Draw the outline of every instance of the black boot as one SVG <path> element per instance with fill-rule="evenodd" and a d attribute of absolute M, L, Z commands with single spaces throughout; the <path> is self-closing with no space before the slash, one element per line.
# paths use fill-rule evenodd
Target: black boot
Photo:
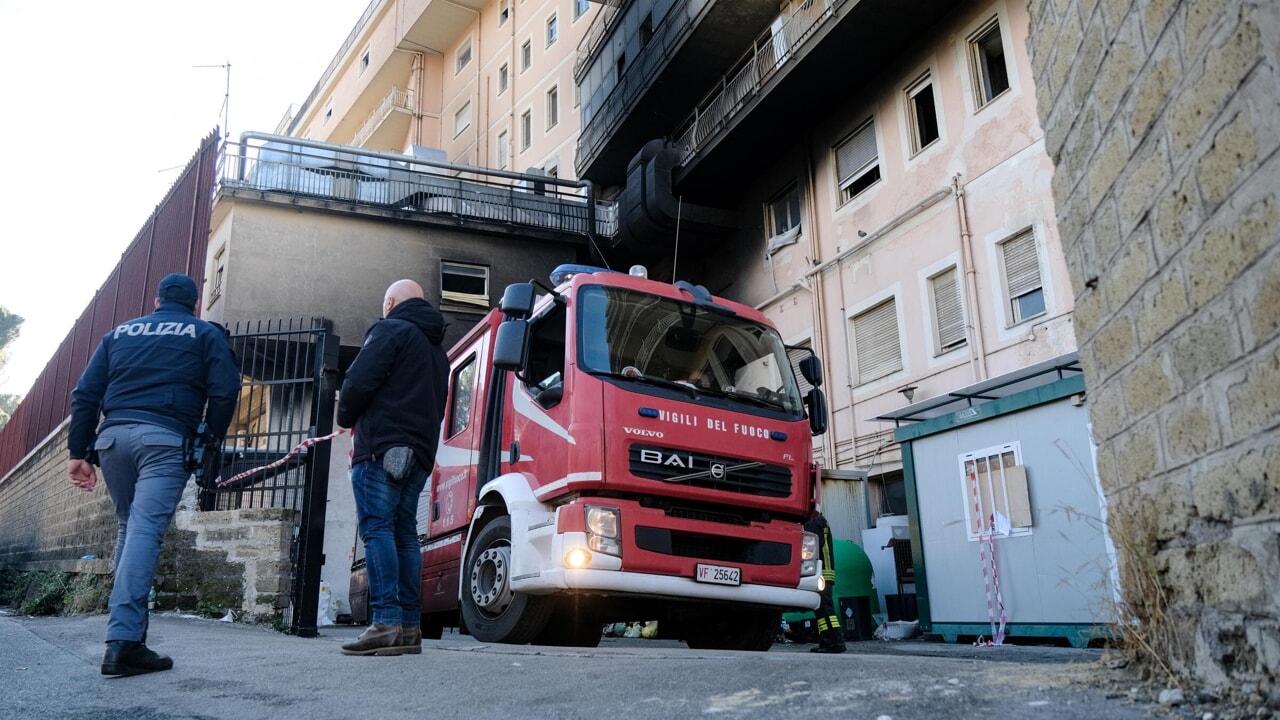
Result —
<path fill-rule="evenodd" d="M 833 654 L 838 654 L 846 652 L 847 648 L 844 639 L 840 635 L 838 631 L 819 634 L 821 635 L 817 647 L 810 648 L 810 652 L 816 653 Z"/>
<path fill-rule="evenodd" d="M 136 641 L 115 640 L 106 642 L 107 646 L 101 668 L 101 674 L 111 676 L 128 676 L 172 669 L 173 663 L 169 657 L 155 653 L 142 642 Z"/>

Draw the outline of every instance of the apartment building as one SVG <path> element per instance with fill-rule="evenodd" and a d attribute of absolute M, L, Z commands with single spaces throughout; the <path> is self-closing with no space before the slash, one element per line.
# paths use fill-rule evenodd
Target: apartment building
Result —
<path fill-rule="evenodd" d="M 586 49 L 578 70 L 584 122 L 577 150 L 577 170 L 619 201 L 617 246 L 706 285 L 714 292 L 759 306 L 777 322 L 789 343 L 812 345 L 827 364 L 832 429 L 821 448 L 825 468 L 868 470 L 873 480 L 872 512 L 905 513 L 899 450 L 883 415 L 1034 364 L 1072 355 L 1076 347 L 1071 321 L 1073 301 L 1056 225 L 1050 183 L 1053 167 L 1045 151 L 1026 48 L 1029 25 L 1025 4 L 1002 0 L 963 3 L 818 0 L 738 2 L 638 0 L 607 7 L 597 20 L 608 28 Z"/>

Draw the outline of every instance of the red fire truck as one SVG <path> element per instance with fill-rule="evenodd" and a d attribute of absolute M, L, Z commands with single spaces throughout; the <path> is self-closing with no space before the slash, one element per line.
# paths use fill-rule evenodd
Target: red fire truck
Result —
<path fill-rule="evenodd" d="M 439 637 L 444 626 L 458 624 L 482 642 L 596 646 L 604 622 L 657 619 L 660 635 L 682 639 L 692 648 L 768 650 L 778 629 L 781 611 L 817 607 L 820 581 L 817 538 L 801 528 L 813 508 L 817 476 L 811 438 L 827 429 L 820 361 L 805 349 L 787 347 L 761 312 L 714 296 L 701 286 L 650 281 L 640 266 L 624 273 L 583 266 L 561 266 L 540 297 L 534 282 L 510 285 L 496 308 L 452 349 L 449 399 L 433 476 L 420 501 L 424 637 Z M 355 618 L 366 617 L 367 581 L 359 553 L 353 571 L 351 598 Z"/>

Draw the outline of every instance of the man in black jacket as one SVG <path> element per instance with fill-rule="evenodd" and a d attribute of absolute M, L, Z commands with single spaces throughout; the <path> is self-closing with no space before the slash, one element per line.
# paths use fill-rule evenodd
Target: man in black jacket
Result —
<path fill-rule="evenodd" d="M 105 334 L 74 390 L 68 439 L 70 483 L 84 491 L 93 491 L 97 479 L 94 464 L 99 464 L 118 519 L 114 583 L 110 599 L 102 675 L 134 675 L 171 669 L 173 660 L 146 647 L 147 604 L 162 541 L 191 472 L 187 469 L 183 443 L 198 442 L 220 448 L 234 412 L 241 378 L 224 331 L 194 316 L 199 294 L 193 279 L 174 272 L 159 282 L 154 313 L 121 324 Z M 197 437 L 202 419 L 207 427 L 203 437 Z"/>
<path fill-rule="evenodd" d="M 342 646 L 344 655 L 393 655 L 421 653 L 421 559 L 417 523 L 418 502 L 433 467 L 446 400 L 449 366 L 442 344 L 445 327 L 442 315 L 424 299 L 423 289 L 414 280 L 395 281 L 384 294 L 383 318 L 367 332 L 363 347 L 348 370 L 339 394 L 337 421 L 340 426 L 354 429 L 351 477 L 360 536 L 364 542 L 372 624 L 359 638 Z"/>

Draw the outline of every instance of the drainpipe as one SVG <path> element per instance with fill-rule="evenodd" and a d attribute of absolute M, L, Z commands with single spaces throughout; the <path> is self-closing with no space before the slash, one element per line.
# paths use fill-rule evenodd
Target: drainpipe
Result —
<path fill-rule="evenodd" d="M 421 145 L 421 134 L 422 136 L 420 105 L 423 96 L 422 79 L 425 73 L 425 55 L 421 52 L 414 52 L 413 57 L 410 82 L 410 91 L 413 95 L 412 131 L 411 140 L 411 145 Z"/>
<path fill-rule="evenodd" d="M 966 278 L 966 314 L 970 321 L 969 325 L 971 344 L 971 364 L 973 368 L 975 383 L 987 379 L 987 372 L 981 320 L 980 320 L 977 290 L 976 271 L 972 255 L 972 244 L 967 215 L 966 191 L 961 183 L 961 176 L 958 172 L 953 178 L 952 187 L 957 204 L 962 252 L 963 271 Z"/>
<path fill-rule="evenodd" d="M 804 194 L 808 224 L 804 229 L 809 238 L 811 265 L 819 256 L 820 250 L 815 193 L 816 188 L 811 138 L 806 137 L 804 156 L 807 188 Z M 825 299 L 823 278 L 820 274 L 812 278 L 813 284 L 811 291 L 812 315 L 815 331 L 815 342 L 821 357 L 830 359 L 824 312 Z M 836 467 L 835 434 L 834 429 L 836 425 L 828 409 L 828 424 L 829 432 L 823 435 L 824 458 L 831 467 Z M 852 397 L 850 392 L 850 404 L 852 407 Z M 842 292 L 844 283 L 840 283 Z"/>

